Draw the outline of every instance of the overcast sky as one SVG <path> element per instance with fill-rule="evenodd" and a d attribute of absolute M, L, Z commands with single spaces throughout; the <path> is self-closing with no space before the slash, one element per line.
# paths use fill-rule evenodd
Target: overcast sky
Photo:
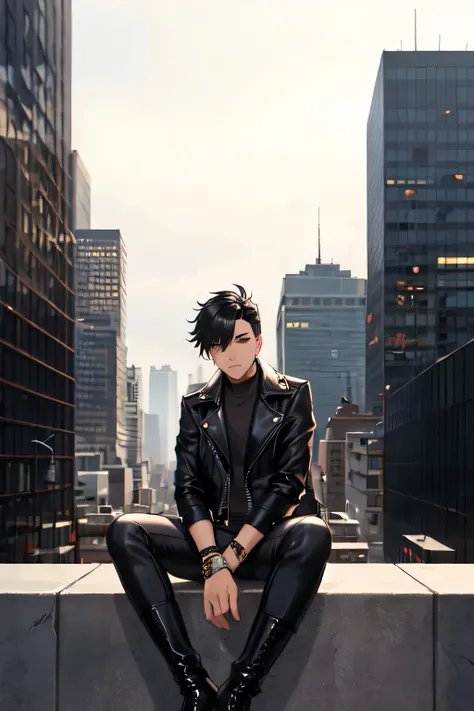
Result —
<path fill-rule="evenodd" d="M 210 292 L 241 283 L 254 294 L 262 315 L 264 342 L 263 357 L 276 366 L 275 328 L 278 299 L 284 273 L 297 273 L 316 258 L 317 206 L 321 205 L 323 245 L 322 256 L 352 270 L 354 276 L 366 277 L 366 121 L 382 49 L 414 49 L 413 5 L 385 0 L 342 0 L 330 3 L 308 0 L 73 0 L 73 147 L 79 151 L 92 178 L 92 227 L 121 229 L 128 251 L 128 360 L 146 369 L 168 363 L 179 372 L 180 390 L 186 388 L 188 372 L 197 373 L 197 351 L 185 340 L 196 302 L 207 299 Z M 418 49 L 438 49 L 438 32 L 442 32 L 442 49 L 474 49 L 474 7 L 471 0 L 418 0 Z"/>

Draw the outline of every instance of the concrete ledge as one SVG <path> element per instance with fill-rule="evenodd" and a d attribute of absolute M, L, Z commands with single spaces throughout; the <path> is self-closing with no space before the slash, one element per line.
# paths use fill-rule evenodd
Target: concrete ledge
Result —
<path fill-rule="evenodd" d="M 473 682 L 474 598 L 474 566 L 450 565 L 328 565 L 319 593 L 298 632 L 275 665 L 263 688 L 264 693 L 255 699 L 251 710 L 320 711 L 420 711 L 451 711 L 471 707 Z M 127 599 L 112 564 L 81 565 L 2 565 L 0 571 L 0 705 L 11 711 L 24 708 L 33 711 L 150 711 L 179 709 L 182 701 L 170 674 Z M 216 684 L 225 680 L 232 660 L 240 653 L 260 599 L 262 584 L 239 584 L 241 623 L 231 622 L 231 632 L 219 631 L 204 620 L 201 585 L 173 579 L 173 584 L 193 641 Z"/>
<path fill-rule="evenodd" d="M 431 590 L 434 595 L 434 628 L 435 632 L 434 669 L 436 684 L 436 709 L 466 709 L 474 707 L 474 564 L 459 565 L 453 564 L 429 564 L 421 565 L 399 564 L 398 567 Z"/>

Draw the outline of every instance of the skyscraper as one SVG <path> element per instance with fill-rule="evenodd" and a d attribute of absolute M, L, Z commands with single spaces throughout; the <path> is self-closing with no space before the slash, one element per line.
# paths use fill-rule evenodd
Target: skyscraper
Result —
<path fill-rule="evenodd" d="M 315 263 L 308 265 L 298 274 L 286 274 L 283 280 L 277 319 L 277 343 L 278 369 L 290 375 L 310 380 L 317 428 L 314 439 L 314 457 L 318 456 L 318 444 L 325 436 L 325 430 L 328 420 L 335 412 L 342 395 L 358 403 L 362 410 L 365 400 L 365 359 L 364 330 L 366 291 L 366 280 L 352 277 L 350 270 L 341 270 L 340 265 Z"/>
<path fill-rule="evenodd" d="M 160 445 L 159 450 L 163 465 L 168 468 L 175 459 L 175 448 L 178 429 L 178 402 L 177 371 L 172 370 L 170 365 L 164 365 L 159 369 L 150 367 L 149 390 L 149 413 L 159 416 L 159 427 Z"/>
<path fill-rule="evenodd" d="M 18 0 L 0 4 L 0 443 L 0 562 L 74 562 L 74 490 L 74 346 L 75 338 L 73 238 L 70 228 L 67 198 L 67 165 L 70 152 L 71 110 L 71 4 L 68 0 L 36 3 Z"/>
<path fill-rule="evenodd" d="M 419 52 L 383 52 L 374 92 L 367 130 L 368 230 L 368 294 L 366 335 L 367 339 L 367 406 L 376 414 L 382 414 L 382 394 L 387 385 L 393 392 L 440 357 L 460 346 L 474 335 L 474 52 Z"/>
<path fill-rule="evenodd" d="M 71 229 L 74 231 L 78 229 L 91 229 L 91 179 L 78 152 L 75 149 L 70 155 L 70 174 L 71 180 L 70 184 L 71 188 L 70 202 L 71 206 Z"/>
<path fill-rule="evenodd" d="M 105 464 L 125 464 L 127 455 L 127 436 L 125 418 L 125 404 L 127 397 L 126 372 L 126 249 L 119 230 L 77 230 L 77 311 L 78 323 L 76 365 L 77 375 L 76 452 L 103 452 Z"/>
<path fill-rule="evenodd" d="M 141 405 L 141 392 L 142 380 L 141 369 L 132 365 L 127 368 L 127 400 L 125 404 L 126 425 L 127 433 L 127 466 L 133 468 L 133 477 L 134 489 L 138 483 L 142 484 L 142 467 L 143 453 L 142 448 L 143 426 L 143 411 Z"/>
<path fill-rule="evenodd" d="M 149 471 L 154 472 L 161 463 L 164 457 L 161 456 L 160 443 L 159 416 L 155 414 L 145 413 L 144 415 L 143 434 L 143 456 L 148 462 Z"/>

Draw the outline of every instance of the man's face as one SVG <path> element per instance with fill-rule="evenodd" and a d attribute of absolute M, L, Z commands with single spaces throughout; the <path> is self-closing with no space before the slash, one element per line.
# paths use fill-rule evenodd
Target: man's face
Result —
<path fill-rule="evenodd" d="M 250 323 L 242 319 L 238 319 L 235 323 L 233 339 L 224 352 L 219 345 L 211 346 L 210 354 L 218 368 L 233 380 L 238 380 L 242 378 L 251 367 L 256 356 L 260 352 L 262 345 L 262 336 L 255 337 Z"/>

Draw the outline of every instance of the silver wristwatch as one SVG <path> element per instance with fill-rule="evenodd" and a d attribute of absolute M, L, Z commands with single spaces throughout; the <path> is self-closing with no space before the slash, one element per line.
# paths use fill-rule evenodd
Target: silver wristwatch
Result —
<path fill-rule="evenodd" d="M 206 580 L 220 570 L 229 567 L 227 562 L 222 555 L 216 555 L 206 561 L 205 562 L 202 567 L 204 580 Z"/>

